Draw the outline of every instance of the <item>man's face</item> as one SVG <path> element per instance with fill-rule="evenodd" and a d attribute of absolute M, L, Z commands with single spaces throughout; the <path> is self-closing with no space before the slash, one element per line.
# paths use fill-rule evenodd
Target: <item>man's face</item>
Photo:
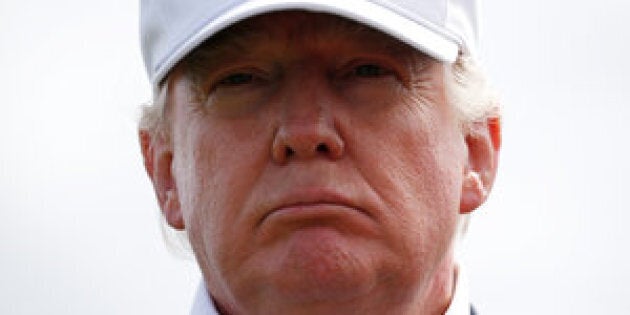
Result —
<path fill-rule="evenodd" d="M 172 184 L 166 185 L 171 194 L 165 212 L 181 216 L 210 292 L 225 310 L 260 310 L 273 305 L 281 312 L 279 300 L 299 307 L 325 301 L 348 301 L 377 292 L 388 292 L 389 296 L 374 295 L 375 306 L 383 299 L 402 301 L 412 298 L 408 292 L 426 292 L 448 264 L 459 215 L 464 173 L 467 169 L 468 151 L 454 109 L 447 104 L 444 83 L 446 66 L 382 34 L 332 16 L 287 12 L 250 19 L 206 46 L 175 68 L 170 79 L 171 156 Z"/>

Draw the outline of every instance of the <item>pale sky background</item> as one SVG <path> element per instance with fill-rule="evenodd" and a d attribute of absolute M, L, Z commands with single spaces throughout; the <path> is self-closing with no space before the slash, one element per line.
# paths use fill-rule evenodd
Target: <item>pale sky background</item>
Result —
<path fill-rule="evenodd" d="M 141 61 L 137 29 L 138 3 L 132 0 L 86 1 L 73 0 L 41 1 L 0 0 L 0 265 L 0 314 L 186 314 L 200 277 L 194 262 L 172 256 L 161 239 L 158 208 L 142 166 L 135 130 L 139 104 L 149 100 L 150 92 Z M 482 315 L 519 314 L 628 314 L 630 307 L 630 227 L 629 187 L 630 169 L 630 126 L 630 2 L 618 0 L 583 1 L 547 0 L 513 1 L 493 0 L 485 2 L 482 29 L 482 61 L 504 102 L 504 143 L 498 180 L 488 203 L 474 216 L 465 245 L 465 259 L 471 284 L 472 300 Z"/>

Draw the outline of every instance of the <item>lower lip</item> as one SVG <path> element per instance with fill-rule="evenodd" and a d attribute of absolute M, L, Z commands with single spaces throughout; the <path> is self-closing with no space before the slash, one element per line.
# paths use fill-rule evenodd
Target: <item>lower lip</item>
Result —
<path fill-rule="evenodd" d="M 361 214 L 362 212 L 357 209 L 343 205 L 326 203 L 317 203 L 313 204 L 307 204 L 284 207 L 278 209 L 272 212 L 267 216 L 266 220 L 281 219 L 279 218 L 288 219 L 300 219 L 304 220 L 313 219 L 323 219 L 327 217 L 336 217 L 341 216 Z"/>

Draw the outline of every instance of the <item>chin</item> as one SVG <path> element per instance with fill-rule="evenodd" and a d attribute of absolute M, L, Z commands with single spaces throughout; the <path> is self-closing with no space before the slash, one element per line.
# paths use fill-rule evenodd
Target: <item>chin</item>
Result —
<path fill-rule="evenodd" d="M 371 264 L 375 262 L 367 245 L 364 240 L 343 234 L 337 230 L 325 227 L 311 227 L 292 232 L 290 237 L 276 248 L 274 262 L 268 274 L 272 291 L 277 294 L 278 298 L 299 303 L 312 303 L 328 301 L 350 300 L 371 291 L 377 282 L 376 268 Z"/>

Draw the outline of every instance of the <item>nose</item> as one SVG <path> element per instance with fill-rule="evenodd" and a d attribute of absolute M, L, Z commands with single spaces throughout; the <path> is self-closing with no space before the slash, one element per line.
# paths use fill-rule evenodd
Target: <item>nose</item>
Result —
<path fill-rule="evenodd" d="M 285 164 L 294 159 L 300 160 L 317 158 L 319 157 L 331 160 L 337 160 L 341 158 L 343 154 L 344 146 L 342 139 L 332 126 L 326 122 L 321 120 L 306 121 L 302 120 L 298 120 L 285 123 L 281 125 L 274 139 L 272 151 L 273 160 L 280 164 Z"/>
<path fill-rule="evenodd" d="M 282 98 L 283 106 L 282 116 L 277 129 L 272 146 L 272 156 L 275 163 L 285 164 L 292 160 L 302 160 L 320 158 L 332 160 L 339 160 L 344 155 L 344 142 L 337 129 L 330 94 L 322 85 L 316 83 L 312 79 L 294 80 L 300 84 L 285 87 Z"/>

